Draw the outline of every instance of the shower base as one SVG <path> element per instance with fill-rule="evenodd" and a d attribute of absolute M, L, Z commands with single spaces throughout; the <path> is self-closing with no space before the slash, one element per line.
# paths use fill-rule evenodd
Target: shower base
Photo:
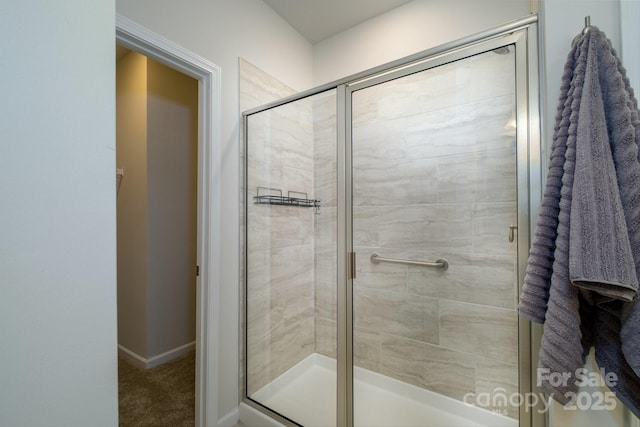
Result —
<path fill-rule="evenodd" d="M 403 382 L 359 367 L 354 367 L 354 417 L 356 426 L 379 427 L 408 426 L 423 427 L 470 427 L 480 426 L 503 427 L 516 427 L 519 423 L 515 420 Z M 336 415 L 336 363 L 334 359 L 315 353 L 306 358 L 252 395 L 252 399 L 273 410 L 307 427 L 326 427 L 335 425 Z"/>

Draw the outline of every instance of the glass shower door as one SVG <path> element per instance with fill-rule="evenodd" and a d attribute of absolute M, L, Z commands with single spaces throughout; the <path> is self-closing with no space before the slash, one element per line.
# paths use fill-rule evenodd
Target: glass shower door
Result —
<path fill-rule="evenodd" d="M 281 421 L 313 427 L 336 425 L 336 282 L 337 278 L 336 185 L 336 90 L 334 89 L 248 115 L 246 122 L 245 212 L 246 218 L 245 265 L 245 355 L 246 359 L 245 390 L 247 397 L 257 404 L 280 415 Z"/>
<path fill-rule="evenodd" d="M 515 47 L 507 46 L 427 69 L 401 74 L 351 92 L 352 237 L 358 265 L 353 283 L 354 424 L 360 426 L 518 425 L 519 408 L 512 403 L 518 392 L 517 239 L 516 108 Z"/>

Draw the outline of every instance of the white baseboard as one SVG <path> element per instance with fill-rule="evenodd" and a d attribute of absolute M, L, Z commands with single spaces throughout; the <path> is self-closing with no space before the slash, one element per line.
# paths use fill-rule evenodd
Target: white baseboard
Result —
<path fill-rule="evenodd" d="M 155 367 L 181 356 L 191 351 L 195 350 L 196 342 L 194 341 L 160 354 L 147 359 L 141 356 L 120 344 L 118 346 L 118 352 L 119 356 L 125 358 L 137 367 L 143 369 L 147 369 Z"/>
<path fill-rule="evenodd" d="M 147 368 L 152 368 L 160 365 L 190 352 L 195 350 L 196 344 L 194 340 L 193 342 L 186 344 L 163 353 L 152 357 L 147 360 Z"/>
<path fill-rule="evenodd" d="M 257 410 L 243 402 L 241 402 L 239 406 L 239 421 L 244 425 L 248 427 L 285 427 L 281 423 Z"/>
<path fill-rule="evenodd" d="M 217 425 L 217 427 L 232 427 L 238 422 L 239 416 L 239 411 L 238 407 L 236 407 L 230 412 L 218 420 Z"/>
<path fill-rule="evenodd" d="M 142 369 L 146 369 L 146 359 L 142 357 L 136 353 L 123 346 L 118 343 L 118 356 L 123 358 L 127 360 L 137 367 Z"/>

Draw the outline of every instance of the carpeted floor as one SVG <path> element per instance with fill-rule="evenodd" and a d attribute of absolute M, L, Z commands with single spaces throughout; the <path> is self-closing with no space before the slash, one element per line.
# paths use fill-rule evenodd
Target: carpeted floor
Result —
<path fill-rule="evenodd" d="M 159 426 L 182 427 L 195 426 L 195 351 L 157 367 L 145 370 L 136 367 L 121 357 L 118 362 L 119 397 L 119 427 L 126 427 Z"/>

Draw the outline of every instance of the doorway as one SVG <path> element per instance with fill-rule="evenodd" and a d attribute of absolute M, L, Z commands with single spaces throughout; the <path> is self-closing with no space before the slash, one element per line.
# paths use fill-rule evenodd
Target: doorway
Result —
<path fill-rule="evenodd" d="M 194 425 L 196 298 L 198 95 L 198 81 L 135 51 L 116 45 L 116 168 L 117 204 L 118 322 L 120 425 L 136 425 L 142 419 L 153 424 L 173 420 L 172 424 Z"/>
<path fill-rule="evenodd" d="M 219 376 L 218 361 L 218 326 L 220 282 L 220 237 L 221 185 L 215 174 L 222 166 L 220 149 L 221 95 L 221 71 L 218 66 L 124 17 L 116 15 L 116 43 L 136 51 L 196 79 L 198 83 L 197 214 L 197 243 L 196 256 L 198 271 L 196 279 L 196 327 L 195 394 L 195 426 L 206 425 L 218 420 L 217 385 Z"/>

